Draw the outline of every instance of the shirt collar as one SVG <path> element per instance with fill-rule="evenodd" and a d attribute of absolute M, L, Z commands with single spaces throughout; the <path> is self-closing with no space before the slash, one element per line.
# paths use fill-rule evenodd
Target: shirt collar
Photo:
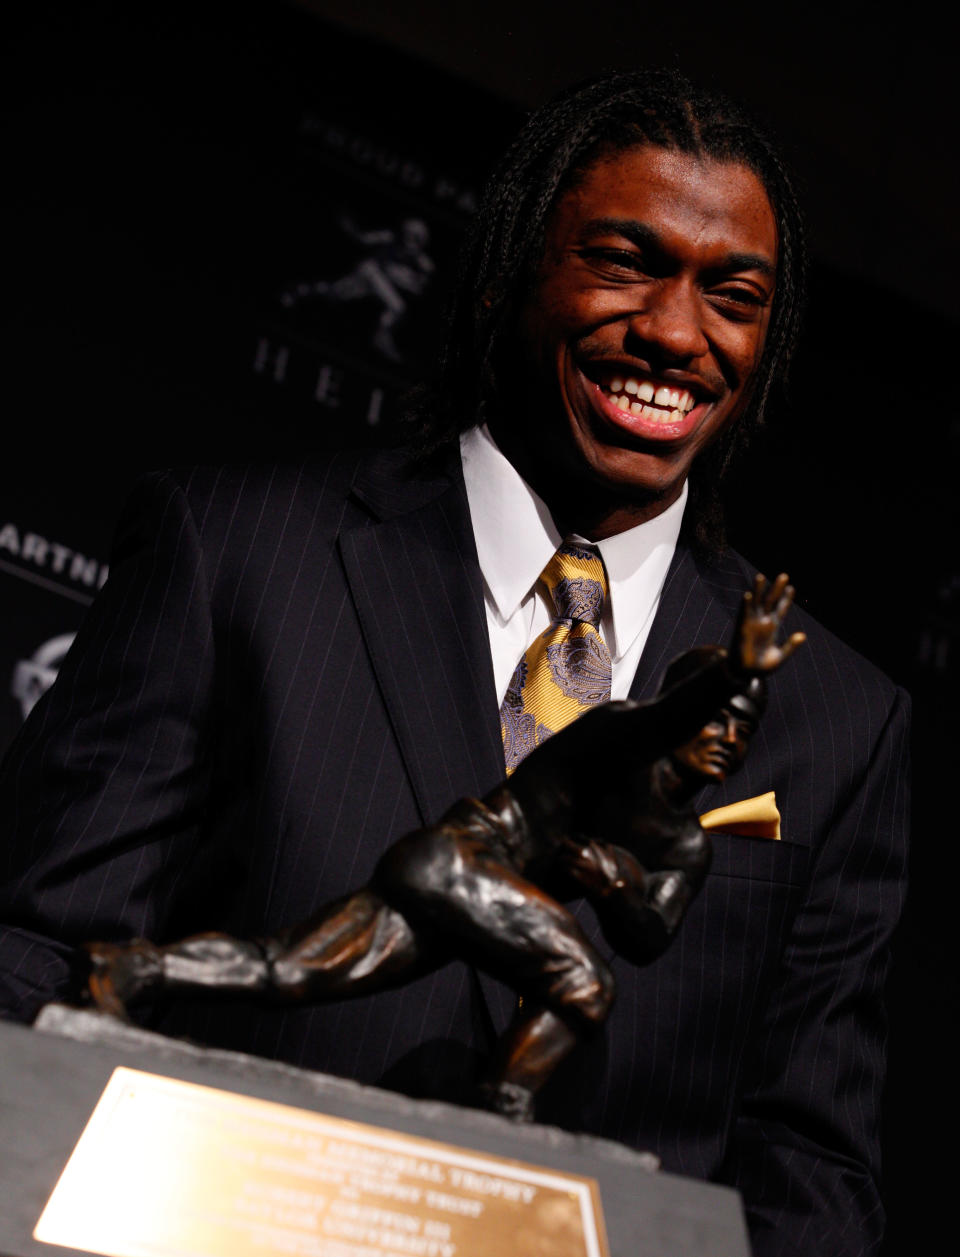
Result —
<path fill-rule="evenodd" d="M 545 503 L 523 479 L 493 441 L 487 425 L 463 433 L 460 442 L 465 484 L 481 570 L 489 593 L 502 620 L 509 620 L 532 589 L 542 571 L 562 540 Z"/>
<path fill-rule="evenodd" d="M 614 659 L 620 658 L 652 620 L 677 544 L 688 491 L 685 482 L 678 500 L 653 519 L 596 543 L 608 575 L 612 627 L 607 644 Z"/>
<path fill-rule="evenodd" d="M 501 452 L 484 424 L 463 434 L 460 441 L 464 478 L 481 570 L 489 596 L 501 621 L 506 624 L 531 592 L 545 566 L 563 539 L 546 505 Z M 606 642 L 615 661 L 624 654 L 653 616 L 678 538 L 688 492 L 685 484 L 678 500 L 653 519 L 596 544 L 608 573 L 611 619 Z"/>

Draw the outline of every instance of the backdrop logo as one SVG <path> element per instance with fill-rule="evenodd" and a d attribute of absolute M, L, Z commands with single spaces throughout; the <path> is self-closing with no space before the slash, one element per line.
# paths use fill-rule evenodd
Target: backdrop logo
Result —
<path fill-rule="evenodd" d="M 24 721 L 28 717 L 35 704 L 46 690 L 53 684 L 63 659 L 75 637 L 76 633 L 66 633 L 50 639 L 42 644 L 30 659 L 18 661 L 13 672 L 11 690 L 12 696 L 20 705 Z"/>
<path fill-rule="evenodd" d="M 0 527 L 0 569 L 85 604 L 91 602 L 93 595 L 106 581 L 109 569 L 107 565 L 70 547 L 8 522 Z"/>
<path fill-rule="evenodd" d="M 309 112 L 300 119 L 300 134 L 311 146 L 315 145 L 338 164 L 343 163 L 370 174 L 387 184 L 394 183 L 408 193 L 415 193 L 425 200 L 454 211 L 465 220 L 476 212 L 479 198 L 475 186 L 447 172 L 429 168 L 412 157 L 384 145 L 337 122 Z"/>
<path fill-rule="evenodd" d="M 408 217 L 396 228 L 389 226 L 373 230 L 362 230 L 344 213 L 339 220 L 341 230 L 354 242 L 362 246 L 364 253 L 353 269 L 335 278 L 299 282 L 287 287 L 280 296 L 281 304 L 289 309 L 307 302 L 324 302 L 334 305 L 370 298 L 379 308 L 378 318 L 371 337 L 372 346 L 391 361 L 400 362 L 404 360 L 394 341 L 393 330 L 407 312 L 409 298 L 421 295 L 435 269 L 433 260 L 427 251 L 431 232 L 422 218 Z"/>

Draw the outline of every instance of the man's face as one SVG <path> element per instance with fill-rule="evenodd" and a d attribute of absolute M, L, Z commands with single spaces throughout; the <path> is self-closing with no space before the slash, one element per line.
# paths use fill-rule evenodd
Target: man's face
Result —
<path fill-rule="evenodd" d="M 756 722 L 744 713 L 724 708 L 713 721 L 709 723 L 688 743 L 674 751 L 672 757 L 680 767 L 697 776 L 719 783 L 741 766 L 746 755 L 750 737 L 756 726 Z"/>
<path fill-rule="evenodd" d="M 648 502 L 654 516 L 677 498 L 695 456 L 742 412 L 762 352 L 774 290 L 778 238 L 773 212 L 758 177 L 742 164 L 704 159 L 657 147 L 645 146 L 598 159 L 560 200 L 548 221 L 544 254 L 537 282 L 521 309 L 518 322 L 518 401 L 506 423 L 524 426 L 519 436 L 540 466 L 600 489 L 614 502 Z"/>

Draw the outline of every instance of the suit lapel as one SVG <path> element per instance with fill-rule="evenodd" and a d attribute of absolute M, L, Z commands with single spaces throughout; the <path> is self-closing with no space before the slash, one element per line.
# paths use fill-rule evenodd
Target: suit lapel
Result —
<path fill-rule="evenodd" d="M 364 638 L 424 822 L 432 823 L 459 797 L 485 795 L 504 775 L 502 744 L 479 567 L 458 459 L 442 477 L 400 476 L 386 458 L 378 461 L 356 481 L 355 492 L 377 519 L 340 535 L 340 551 Z"/>
<path fill-rule="evenodd" d="M 630 692 L 630 698 L 637 700 L 649 700 L 657 694 L 666 666 L 678 655 L 694 646 L 710 644 L 727 644 L 742 587 L 742 578 L 735 569 L 728 573 L 724 567 L 711 568 L 697 559 L 682 539 L 678 544 L 666 578 L 657 611 Z"/>

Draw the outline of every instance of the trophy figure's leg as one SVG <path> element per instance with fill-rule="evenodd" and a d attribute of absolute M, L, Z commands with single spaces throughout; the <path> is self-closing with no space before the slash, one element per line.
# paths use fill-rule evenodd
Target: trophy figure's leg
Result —
<path fill-rule="evenodd" d="M 435 946 L 426 955 L 407 922 L 371 890 L 365 889 L 327 906 L 311 921 L 272 940 L 244 940 L 216 932 L 203 933 L 161 947 L 142 939 L 123 944 L 97 943 L 87 945 L 91 966 L 88 987 L 91 1000 L 100 1010 L 125 1018 L 127 1006 L 146 996 L 181 995 L 252 995 L 292 1002 L 317 1002 L 369 993 L 409 979 L 444 962 L 446 953 Z"/>
<path fill-rule="evenodd" d="M 403 915 L 368 887 L 327 907 L 315 919 L 264 945 L 271 970 L 271 990 L 281 998 L 310 1002 L 369 994 L 399 983 L 405 983 L 445 963 L 450 955 L 440 942 L 432 939 L 426 947 Z"/>
<path fill-rule="evenodd" d="M 485 1103 L 493 1110 L 520 1121 L 533 1121 L 535 1095 L 561 1062 L 577 1044 L 580 1038 L 566 1021 L 549 1010 L 543 1008 L 525 1014 L 521 1012 L 501 1039 L 482 1088 Z"/>
<path fill-rule="evenodd" d="M 521 996 L 517 1017 L 498 1046 L 483 1089 L 486 1103 L 497 1111 L 532 1121 L 534 1095 L 578 1042 L 603 1024 L 614 1001 L 614 976 L 570 912 L 538 886 L 522 877 L 488 842 L 447 830 L 422 830 L 394 845 L 378 866 L 375 884 L 418 933 L 444 938 L 457 953 L 511 986 Z"/>

